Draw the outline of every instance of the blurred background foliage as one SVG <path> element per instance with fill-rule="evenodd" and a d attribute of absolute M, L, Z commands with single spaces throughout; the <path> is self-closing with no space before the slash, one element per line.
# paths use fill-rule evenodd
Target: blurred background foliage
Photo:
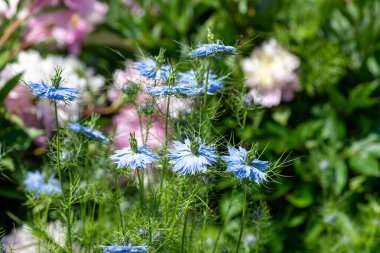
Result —
<path fill-rule="evenodd" d="M 380 1 L 354 0 L 221 0 L 183 1 L 153 0 L 136 2 L 129 6 L 120 1 L 107 1 L 109 8 L 105 22 L 97 27 L 84 41 L 79 58 L 107 78 L 111 78 L 114 70 L 123 66 L 123 58 L 138 58 L 144 55 L 156 55 L 161 47 L 166 48 L 166 55 L 174 63 L 184 60 L 189 47 L 206 41 L 207 28 L 211 27 L 216 36 L 226 44 L 239 46 L 239 59 L 248 56 L 254 47 L 271 38 L 275 38 L 281 45 L 301 59 L 300 75 L 302 88 L 293 101 L 269 109 L 245 107 L 237 107 L 235 102 L 226 103 L 215 127 L 226 130 L 237 130 L 234 142 L 255 143 L 264 151 L 263 157 L 270 158 L 288 156 L 288 161 L 276 181 L 257 191 L 250 200 L 266 200 L 272 220 L 266 236 L 264 252 L 375 252 L 379 250 L 380 216 L 379 184 L 380 170 L 380 91 L 379 87 L 380 61 Z M 37 165 L 43 162 L 32 142 L 36 133 L 24 127 L 16 118 L 0 107 L 0 170 L 1 178 L 0 191 L 2 207 L 0 226 L 9 228 L 12 224 L 4 213 L 9 210 L 22 216 L 23 208 L 20 204 L 24 199 L 11 175 L 17 174 L 20 168 Z M 19 50 L 30 46 L 21 44 L 20 35 L 24 29 L 22 25 L 2 46 L 0 56 L 0 69 L 16 58 Z M 228 79 L 228 87 L 239 90 L 244 76 L 238 64 L 232 62 L 220 63 L 233 68 L 233 73 Z M 17 76 L 6 84 L 0 91 L 0 103 L 18 81 Z M 214 200 L 223 207 L 232 198 L 242 198 L 237 193 Z M 52 52 L 45 43 L 32 46 L 44 55 Z M 243 126 L 234 116 L 237 109 L 246 113 L 246 121 Z M 0 24 L 2 32 L 12 23 L 11 19 Z M 240 216 L 241 206 L 236 204 L 235 216 Z M 65 50 L 54 50 L 55 53 L 66 54 Z"/>

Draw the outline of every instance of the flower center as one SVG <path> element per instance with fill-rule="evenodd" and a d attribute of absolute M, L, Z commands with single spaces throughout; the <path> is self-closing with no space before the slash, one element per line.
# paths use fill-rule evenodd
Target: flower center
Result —
<path fill-rule="evenodd" d="M 196 141 L 191 141 L 190 146 L 191 153 L 194 155 L 197 155 L 197 153 L 199 149 L 199 143 Z"/>

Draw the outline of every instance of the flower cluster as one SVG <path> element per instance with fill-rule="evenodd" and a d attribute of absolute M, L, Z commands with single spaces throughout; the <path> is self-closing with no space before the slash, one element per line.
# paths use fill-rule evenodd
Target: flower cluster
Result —
<path fill-rule="evenodd" d="M 272 107 L 280 104 L 281 100 L 286 101 L 290 101 L 294 98 L 294 93 L 300 89 L 299 84 L 299 76 L 297 72 L 299 68 L 300 64 L 299 58 L 283 49 L 274 39 L 264 43 L 260 48 L 253 50 L 250 58 L 247 58 L 242 61 L 242 67 L 247 79 L 246 82 L 249 89 L 247 100 L 266 107 Z"/>
<path fill-rule="evenodd" d="M 76 123 L 68 123 L 68 128 L 77 133 L 81 133 L 85 135 L 87 137 L 91 139 L 94 139 L 106 144 L 109 143 L 109 139 L 103 135 L 103 133 L 97 130 L 87 127 L 75 122 Z"/>
<path fill-rule="evenodd" d="M 169 164 L 173 164 L 173 171 L 181 175 L 193 175 L 199 173 L 207 173 L 207 167 L 215 164 L 219 157 L 214 146 L 206 145 L 204 141 L 199 137 L 192 140 L 186 138 L 184 142 L 176 141 L 173 142 L 173 148 L 168 150 L 168 154 L 166 156 L 169 160 Z M 222 156 L 222 158 L 227 164 L 227 171 L 231 172 L 237 177 L 242 179 L 247 178 L 250 180 L 253 179 L 256 183 L 260 183 L 266 180 L 267 175 L 265 172 L 269 166 L 269 162 L 251 159 L 246 150 L 240 146 L 238 150 L 228 146 L 230 156 Z M 151 152 L 150 148 L 145 145 L 137 148 L 136 140 L 132 137 L 131 146 L 117 151 L 110 157 L 119 168 L 130 168 L 134 170 L 138 169 L 141 170 L 145 169 L 156 161 L 159 157 Z"/>
<path fill-rule="evenodd" d="M 44 59 L 37 51 L 29 50 L 27 51 L 21 51 L 14 63 L 7 64 L 5 68 L 0 73 L 0 88 L 2 87 L 18 73 L 23 73 L 23 79 L 31 83 L 37 83 L 36 92 L 44 91 L 46 95 L 52 96 L 50 92 L 45 92 L 52 86 L 43 87 L 40 80 L 45 80 L 54 75 L 56 67 L 62 68 L 62 78 L 65 82 L 65 88 L 75 89 L 81 95 L 75 100 L 70 102 L 70 107 L 61 102 L 58 106 L 59 123 L 62 124 L 67 121 L 74 121 L 78 120 L 81 109 L 86 106 L 93 93 L 97 93 L 105 83 L 105 79 L 102 76 L 94 74 L 94 69 L 88 68 L 74 56 L 63 57 L 56 55 L 50 55 Z M 45 135 L 38 136 L 35 141 L 38 145 L 47 146 L 46 137 L 50 137 L 55 125 L 54 111 L 49 100 L 35 100 L 31 95 L 28 87 L 20 83 L 13 88 L 4 100 L 4 104 L 7 111 L 18 116 L 26 126 L 45 130 Z M 72 92 L 63 92 L 70 97 L 77 96 Z M 61 90 L 62 86 L 57 89 Z"/>
<path fill-rule="evenodd" d="M 71 53 L 75 54 L 79 53 L 82 42 L 86 37 L 94 28 L 94 26 L 102 22 L 108 9 L 107 5 L 95 0 L 79 0 L 75 1 L 69 0 L 56 0 L 54 1 L 37 1 L 28 9 L 32 9 L 33 15 L 28 20 L 27 28 L 24 40 L 27 43 L 36 44 L 47 40 L 48 39 L 54 39 L 59 46 L 67 47 Z M 46 12 L 46 8 L 55 10 Z"/>
<path fill-rule="evenodd" d="M 27 191 L 35 193 L 40 194 L 52 195 L 59 194 L 62 192 L 59 181 L 58 180 L 53 178 L 54 177 L 50 177 L 46 179 L 45 173 L 42 173 L 38 171 L 34 171 L 36 172 L 28 172 L 24 180 L 24 185 Z"/>

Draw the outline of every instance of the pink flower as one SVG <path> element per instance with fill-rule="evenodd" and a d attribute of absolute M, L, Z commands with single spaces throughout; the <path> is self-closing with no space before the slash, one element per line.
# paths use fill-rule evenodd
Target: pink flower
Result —
<path fill-rule="evenodd" d="M 69 51 L 74 54 L 78 53 L 80 50 L 81 43 L 94 28 L 94 26 L 102 21 L 108 9 L 107 5 L 98 2 L 94 0 L 65 0 L 63 1 L 67 8 L 65 8 L 40 14 L 35 14 L 29 19 L 25 37 L 25 42 L 34 44 L 39 43 L 48 39 L 54 39 L 60 47 L 68 47 Z M 57 4 L 57 1 L 39 1 L 34 7 L 36 12 L 44 7 Z"/>
<path fill-rule="evenodd" d="M 249 91 L 247 98 L 248 101 L 252 101 L 263 106 L 268 107 L 279 105 L 281 101 L 290 101 L 294 98 L 294 93 L 300 89 L 299 84 L 299 76 L 297 72 L 299 68 L 300 64 L 299 58 L 283 49 L 274 39 L 264 43 L 260 48 L 253 50 L 250 58 L 247 58 L 242 61 L 242 67 L 246 77 L 246 81 Z"/>
<path fill-rule="evenodd" d="M 140 127 L 139 118 L 136 110 L 133 106 L 127 105 L 122 108 L 118 114 L 114 116 L 112 121 L 115 128 L 114 133 L 115 137 L 114 138 L 116 145 L 120 148 L 128 147 L 130 145 L 129 142 L 130 133 L 135 133 L 135 136 L 138 142 L 143 143 L 145 142 L 146 134 L 146 127 L 147 121 L 145 116 L 141 116 L 142 124 L 142 130 Z M 149 131 L 147 144 L 152 147 L 156 147 L 161 145 L 164 141 L 165 135 L 165 121 L 163 117 L 153 115 L 151 118 L 151 122 Z"/>

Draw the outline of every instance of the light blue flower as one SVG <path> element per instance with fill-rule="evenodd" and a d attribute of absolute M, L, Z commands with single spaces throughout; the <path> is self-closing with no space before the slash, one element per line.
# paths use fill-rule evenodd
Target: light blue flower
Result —
<path fill-rule="evenodd" d="M 147 253 L 150 247 L 148 246 L 133 246 L 130 244 L 129 244 L 125 246 L 98 246 L 102 248 L 103 252 L 104 253 Z"/>
<path fill-rule="evenodd" d="M 204 44 L 198 45 L 197 49 L 191 51 L 190 54 L 191 58 L 204 58 L 210 56 L 214 56 L 218 58 L 222 56 L 223 55 L 232 55 L 236 54 L 236 48 L 232 46 L 226 46 L 222 43 L 223 42 L 219 40 L 218 39 L 217 44 Z"/>
<path fill-rule="evenodd" d="M 239 147 L 239 150 L 229 146 L 228 148 L 229 156 L 222 156 L 222 158 L 227 164 L 227 170 L 233 173 L 237 177 L 242 179 L 247 177 L 250 181 L 253 178 L 256 183 L 260 183 L 266 180 L 267 175 L 265 172 L 269 166 L 269 162 L 267 161 L 256 160 L 251 160 L 246 149 Z"/>
<path fill-rule="evenodd" d="M 164 96 L 170 96 L 174 95 L 183 96 L 188 93 L 191 88 L 192 90 L 192 87 L 188 87 L 170 86 L 158 86 L 152 87 L 154 86 L 149 86 L 147 87 L 148 93 L 150 95 L 159 97 Z"/>
<path fill-rule="evenodd" d="M 156 62 L 151 58 L 148 58 L 144 60 L 139 62 L 136 62 L 134 66 L 140 73 L 144 77 L 156 80 L 162 80 L 166 81 L 167 80 L 169 76 L 171 71 L 171 67 L 169 65 L 165 65 L 157 66 Z"/>
<path fill-rule="evenodd" d="M 170 159 L 169 163 L 174 165 L 173 171 L 177 172 L 181 175 L 191 174 L 195 174 L 199 172 L 207 172 L 207 166 L 212 165 L 217 161 L 218 157 L 214 147 L 205 145 L 205 143 L 199 138 L 194 139 L 196 140 L 191 141 L 187 138 L 183 143 L 179 141 L 174 141 L 173 143 L 174 149 L 169 149 L 169 154 L 166 156 Z"/>
<path fill-rule="evenodd" d="M 106 144 L 109 143 L 109 139 L 103 135 L 104 134 L 99 131 L 88 127 L 82 126 L 81 124 L 74 122 L 76 123 L 69 123 L 67 124 L 69 128 L 70 129 L 75 132 L 84 134 L 85 136 L 91 139 L 94 139 Z"/>
<path fill-rule="evenodd" d="M 76 90 L 77 89 L 60 87 L 56 88 L 52 86 L 48 85 L 43 82 L 39 83 L 29 83 L 29 86 L 32 92 L 33 96 L 34 96 L 40 99 L 45 99 L 45 98 L 55 102 L 63 102 L 72 101 L 78 98 L 80 93 Z"/>
<path fill-rule="evenodd" d="M 138 148 L 137 147 L 135 152 L 131 147 L 127 147 L 123 149 L 115 151 L 115 154 L 110 157 L 117 165 L 118 168 L 131 168 L 135 170 L 137 169 L 142 170 L 147 168 L 147 167 L 158 159 L 158 156 L 151 152 L 148 146 L 145 145 Z"/>
<path fill-rule="evenodd" d="M 54 177 L 45 178 L 45 174 L 38 171 L 34 171 L 36 172 L 28 172 L 24 180 L 24 185 L 27 191 L 39 194 L 45 194 L 50 195 L 59 194 L 62 192 L 59 181 L 58 180 L 53 178 Z"/>
<path fill-rule="evenodd" d="M 187 87 L 187 95 L 190 96 L 197 96 L 202 95 L 204 94 L 204 90 L 206 85 L 207 73 L 205 73 L 203 80 L 202 78 L 202 83 L 198 83 L 197 77 L 195 72 L 191 69 L 190 71 L 178 73 L 177 78 L 178 87 L 180 87 L 185 90 Z M 208 95 L 215 95 L 219 90 L 223 88 L 222 78 L 217 78 L 217 76 L 210 70 L 209 72 L 207 90 Z"/>

